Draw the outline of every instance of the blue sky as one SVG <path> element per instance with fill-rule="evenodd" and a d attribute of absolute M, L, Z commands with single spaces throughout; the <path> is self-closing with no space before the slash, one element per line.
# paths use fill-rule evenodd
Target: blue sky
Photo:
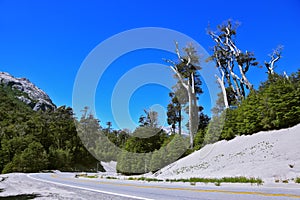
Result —
<path fill-rule="evenodd" d="M 0 0 L 0 71 L 8 72 L 17 77 L 26 77 L 49 94 L 56 105 L 65 105 L 72 106 L 72 97 L 73 85 L 78 71 L 85 58 L 99 43 L 116 34 L 130 29 L 144 27 L 159 27 L 171 29 L 181 32 L 193 38 L 209 52 L 210 48 L 213 44 L 205 30 L 209 22 L 212 28 L 230 18 L 241 22 L 238 32 L 237 43 L 242 50 L 253 51 L 261 64 L 268 58 L 268 54 L 279 44 L 284 45 L 283 57 L 278 64 L 277 72 L 281 73 L 285 70 L 288 74 L 300 68 L 299 50 L 300 44 L 300 0 L 289 0 L 283 1 L 279 0 L 253 1 L 200 1 L 195 0 L 187 1 L 178 0 L 174 1 L 138 1 L 66 0 L 62 1 L 54 0 L 45 0 L 41 1 L 35 0 L 20 1 L 12 0 Z M 115 61 L 110 67 L 99 83 L 96 96 L 96 103 L 97 115 L 104 125 L 106 121 L 114 121 L 110 106 L 110 99 L 113 86 L 124 73 L 133 67 L 145 63 L 163 63 L 161 58 L 173 56 L 168 53 L 157 51 L 146 50 L 146 51 L 131 53 Z M 148 85 L 137 90 L 130 99 L 130 113 L 133 120 L 137 121 L 144 108 L 148 108 L 154 104 L 166 105 L 169 100 L 167 95 L 168 90 L 162 86 Z M 265 69 L 255 69 L 250 70 L 249 79 L 257 86 L 262 81 L 266 79 Z M 206 108 L 205 112 L 209 113 L 210 108 Z M 207 101 L 201 104 L 208 105 Z"/>

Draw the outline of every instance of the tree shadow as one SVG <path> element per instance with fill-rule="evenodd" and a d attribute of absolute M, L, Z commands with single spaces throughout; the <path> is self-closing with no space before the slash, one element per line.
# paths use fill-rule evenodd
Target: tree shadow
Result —
<path fill-rule="evenodd" d="M 41 197 L 41 195 L 37 194 L 20 194 L 22 195 L 17 195 L 4 197 L 0 197 L 1 200 L 26 200 L 33 199 L 39 197 Z M 1 192 L 1 188 L 0 191 L 1 193 L 3 190 Z"/>

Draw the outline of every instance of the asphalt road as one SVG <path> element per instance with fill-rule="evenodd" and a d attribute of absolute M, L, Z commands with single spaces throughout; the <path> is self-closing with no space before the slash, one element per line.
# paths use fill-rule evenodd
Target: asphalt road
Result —
<path fill-rule="evenodd" d="M 175 200 L 191 200 L 195 199 L 204 200 L 263 200 L 277 199 L 279 200 L 292 199 L 300 199 L 300 189 L 258 186 L 245 186 L 229 185 L 217 187 L 218 186 L 192 186 L 188 184 L 176 183 L 154 183 L 150 182 L 121 180 L 97 179 L 75 178 L 73 173 L 59 173 L 55 174 L 47 173 L 41 173 L 37 174 L 29 174 L 28 177 L 36 180 L 55 184 L 72 188 L 73 189 L 83 190 L 110 195 L 111 199 L 123 197 L 125 199 L 152 199 Z M 95 199 L 97 199 L 97 195 L 95 195 Z"/>

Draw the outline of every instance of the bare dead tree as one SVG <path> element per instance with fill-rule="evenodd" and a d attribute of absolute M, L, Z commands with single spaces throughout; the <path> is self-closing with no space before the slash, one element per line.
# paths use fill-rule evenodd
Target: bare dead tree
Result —
<path fill-rule="evenodd" d="M 179 81 L 182 86 L 187 93 L 188 97 L 188 110 L 189 120 L 188 124 L 190 140 L 190 148 L 193 148 L 194 136 L 197 130 L 198 124 L 198 115 L 199 109 L 197 105 L 197 90 L 195 81 L 196 73 L 195 75 L 196 71 L 197 70 L 201 68 L 194 65 L 198 62 L 199 62 L 199 58 L 195 53 L 194 48 L 191 46 L 184 49 L 186 53 L 186 56 L 182 56 L 179 49 L 178 44 L 178 42 L 175 42 L 176 50 L 175 49 L 179 62 L 179 64 L 169 60 L 165 60 L 169 63 L 171 63 L 170 68 L 172 69 Z"/>
<path fill-rule="evenodd" d="M 289 76 L 287 74 L 285 70 L 283 73 L 283 76 L 288 80 L 289 80 Z"/>
<path fill-rule="evenodd" d="M 283 51 L 283 46 L 281 45 L 279 45 L 276 49 L 275 48 L 271 54 L 269 54 L 270 58 L 271 58 L 269 62 L 264 61 L 266 62 L 264 63 L 268 71 L 268 74 L 274 74 L 275 64 L 281 57 L 282 49 Z"/>
<path fill-rule="evenodd" d="M 213 54 L 210 58 L 210 60 L 214 60 L 216 63 L 216 67 L 223 73 L 227 83 L 228 87 L 230 87 L 234 94 L 238 103 L 246 96 L 245 88 L 250 90 L 254 87 L 248 79 L 246 75 L 249 70 L 250 66 L 255 66 L 259 63 L 257 63 L 253 53 L 247 51 L 244 53 L 236 46 L 235 42 L 236 30 L 239 25 L 237 22 L 233 24 L 229 19 L 225 24 L 218 26 L 218 31 L 216 32 L 209 30 L 208 29 L 208 33 L 211 37 L 215 43 L 213 50 Z M 219 79 L 222 78 L 217 79 L 221 87 L 221 88 L 226 85 L 224 79 L 222 84 Z M 226 102 L 226 93 L 222 88 L 222 92 L 224 97 L 224 102 Z"/>

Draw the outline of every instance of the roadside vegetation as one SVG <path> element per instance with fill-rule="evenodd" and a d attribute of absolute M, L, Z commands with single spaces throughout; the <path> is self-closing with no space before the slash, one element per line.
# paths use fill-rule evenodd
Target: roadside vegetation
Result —
<path fill-rule="evenodd" d="M 238 177 L 232 177 L 214 178 L 198 178 L 180 179 L 165 179 L 167 180 L 152 178 L 141 177 L 137 178 L 131 177 L 127 179 L 130 180 L 144 181 L 151 182 L 164 182 L 162 181 L 169 182 L 181 182 L 200 183 L 216 183 L 214 184 L 219 185 L 222 183 L 249 183 L 253 184 L 262 185 L 263 183 L 263 182 L 260 178 L 256 178 Z"/>
<path fill-rule="evenodd" d="M 98 175 L 89 175 L 85 173 L 81 173 L 83 174 L 77 174 L 76 173 L 75 178 L 81 178 L 79 177 L 86 178 L 98 178 Z"/>
<path fill-rule="evenodd" d="M 104 178 L 108 179 L 117 179 L 117 177 L 110 176 L 108 176 Z"/>

